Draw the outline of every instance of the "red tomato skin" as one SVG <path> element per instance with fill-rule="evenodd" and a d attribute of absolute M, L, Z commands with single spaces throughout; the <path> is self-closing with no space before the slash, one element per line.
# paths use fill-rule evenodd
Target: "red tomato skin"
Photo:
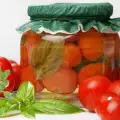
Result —
<path fill-rule="evenodd" d="M 11 63 L 13 71 L 13 74 L 15 78 L 15 85 L 14 90 L 17 90 L 19 88 L 20 84 L 20 80 L 21 70 L 21 66 L 18 64 L 14 62 L 15 63 Z"/>
<path fill-rule="evenodd" d="M 9 83 L 9 85 L 6 89 L 5 87 L 5 91 L 7 91 L 12 92 L 14 88 L 15 84 L 15 81 L 13 73 L 12 75 L 11 73 L 8 77 Z"/>
<path fill-rule="evenodd" d="M 89 111 L 94 112 L 95 108 L 96 101 L 98 101 L 101 95 L 105 93 L 107 91 L 108 87 L 111 83 L 111 81 L 107 78 L 103 76 L 98 75 L 96 76 L 90 77 L 87 79 L 81 82 L 79 90 L 79 98 L 83 106 L 89 110 Z"/>
<path fill-rule="evenodd" d="M 120 112 L 120 96 L 117 95 L 113 93 L 106 93 L 100 97 L 99 102 L 97 105 L 96 110 L 95 110 L 99 116 L 100 116 L 102 120 L 120 120 L 120 116 L 119 118 Z"/>
<path fill-rule="evenodd" d="M 13 60 L 9 60 L 9 61 L 11 64 L 16 63 L 17 65 L 17 62 Z"/>
<path fill-rule="evenodd" d="M 120 96 L 120 80 L 117 80 L 113 82 L 108 88 L 108 92 L 111 92 L 116 94 Z"/>
<path fill-rule="evenodd" d="M 9 86 L 8 87 L 3 90 L 6 91 L 12 92 L 14 88 L 15 84 L 15 82 L 13 74 L 10 74 L 8 77 L 9 82 Z M 0 93 L 0 97 L 3 97 L 4 96 L 3 93 L 4 92 Z"/>
<path fill-rule="evenodd" d="M 10 74 L 7 79 L 9 80 L 9 86 L 7 88 L 6 87 L 4 91 L 8 91 L 12 92 L 14 88 L 15 84 L 15 81 L 13 73 L 11 64 L 10 63 L 6 58 L 2 57 L 0 57 L 0 66 L 3 72 L 6 70 L 10 70 L 11 73 Z M 3 97 L 3 93 L 0 93 L 0 97 Z"/>
<path fill-rule="evenodd" d="M 6 58 L 2 57 L 0 57 L 0 66 L 2 69 L 4 71 L 10 69 L 8 70 L 12 71 L 12 67 L 10 63 Z"/>

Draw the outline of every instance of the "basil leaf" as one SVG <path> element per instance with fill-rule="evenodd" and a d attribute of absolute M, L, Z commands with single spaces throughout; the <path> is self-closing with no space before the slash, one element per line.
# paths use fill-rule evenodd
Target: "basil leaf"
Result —
<path fill-rule="evenodd" d="M 0 77 L 2 81 L 3 79 L 3 81 L 7 79 L 10 73 L 10 70 L 5 70 L 4 73 L 0 67 Z"/>
<path fill-rule="evenodd" d="M 7 79 L 10 73 L 10 70 L 5 70 L 3 74 L 2 75 L 2 79 L 5 80 Z"/>
<path fill-rule="evenodd" d="M 10 111 L 19 110 L 19 105 L 20 107 L 19 103 L 15 101 L 11 101 L 10 104 L 11 102 Z"/>
<path fill-rule="evenodd" d="M 58 42 L 54 42 L 45 40 L 41 40 L 40 44 L 33 50 L 31 58 L 31 64 L 35 70 L 37 78 L 38 79 L 42 78 L 43 77 L 47 77 L 58 70 L 63 62 L 64 56 L 64 41 Z"/>
<path fill-rule="evenodd" d="M 33 83 L 27 82 L 25 82 L 21 84 L 18 90 L 16 95 L 16 99 L 18 99 L 18 101 L 22 101 L 24 103 L 25 102 L 29 102 L 27 103 L 35 101 L 34 100 L 35 95 L 34 86 L 31 84 Z"/>
<path fill-rule="evenodd" d="M 16 93 L 13 93 L 6 91 L 4 92 L 3 93 L 5 98 L 8 99 L 13 99 L 16 95 Z"/>
<path fill-rule="evenodd" d="M 49 99 L 47 100 L 38 100 L 34 103 L 33 104 L 32 106 L 36 109 L 40 111 L 41 112 L 48 114 L 68 114 L 81 112 L 85 111 L 71 104 L 58 100 Z"/>
<path fill-rule="evenodd" d="M 1 116 L 8 112 L 9 108 L 9 101 L 3 98 L 1 98 L 0 101 L 0 116 Z"/>
<path fill-rule="evenodd" d="M 8 100 L 5 98 L 1 98 L 0 101 L 0 116 L 5 116 L 7 113 L 12 111 L 17 110 L 17 105 L 14 101 L 14 104 L 12 101 Z"/>
<path fill-rule="evenodd" d="M 36 111 L 32 106 L 28 105 L 29 106 L 25 106 L 21 108 L 21 113 L 26 117 L 31 118 L 35 118 Z"/>
<path fill-rule="evenodd" d="M 9 83 L 9 81 L 7 80 L 3 81 L 0 81 L 0 92 L 3 92 L 6 87 L 8 87 Z"/>
<path fill-rule="evenodd" d="M 9 86 L 9 80 L 7 80 L 8 77 L 10 73 L 10 70 L 5 70 L 4 73 L 0 67 L 0 92 L 3 92 L 5 88 Z"/>
<path fill-rule="evenodd" d="M 97 60 L 93 61 L 91 61 L 83 59 L 82 62 L 75 67 L 73 67 L 73 69 L 75 72 L 79 72 L 81 68 L 82 68 L 87 65 L 93 63 L 101 62 L 106 58 L 103 57 L 98 58 Z"/>

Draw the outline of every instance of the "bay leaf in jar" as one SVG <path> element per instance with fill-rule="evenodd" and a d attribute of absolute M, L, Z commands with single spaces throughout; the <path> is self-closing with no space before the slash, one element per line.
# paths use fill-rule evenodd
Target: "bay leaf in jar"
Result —
<path fill-rule="evenodd" d="M 46 77 L 47 77 L 58 70 L 62 64 L 63 63 L 64 55 L 64 41 L 58 42 L 53 41 L 41 40 L 41 41 L 37 47 L 33 50 L 31 58 L 31 64 L 34 69 L 36 74 L 36 78 L 39 79 Z"/>

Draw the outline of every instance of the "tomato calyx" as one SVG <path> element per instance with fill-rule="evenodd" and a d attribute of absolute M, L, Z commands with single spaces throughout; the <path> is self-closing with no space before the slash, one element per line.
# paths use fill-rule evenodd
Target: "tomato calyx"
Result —
<path fill-rule="evenodd" d="M 4 91 L 4 89 L 8 87 L 9 85 L 9 80 L 7 79 L 10 73 L 10 70 L 5 70 L 4 73 L 0 67 L 0 93 Z"/>

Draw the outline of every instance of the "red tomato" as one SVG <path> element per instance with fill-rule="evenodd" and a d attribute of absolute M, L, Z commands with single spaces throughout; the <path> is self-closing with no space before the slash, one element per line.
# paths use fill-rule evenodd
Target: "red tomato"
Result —
<path fill-rule="evenodd" d="M 20 76 L 21 84 L 23 82 L 30 81 L 34 86 L 37 93 L 39 92 L 40 93 L 44 88 L 43 83 L 42 85 L 42 80 L 36 80 L 36 78 L 33 68 L 30 66 L 27 67 L 21 70 L 21 75 Z"/>
<path fill-rule="evenodd" d="M 9 60 L 9 61 L 11 64 L 16 63 L 17 65 L 17 62 L 13 60 Z"/>
<path fill-rule="evenodd" d="M 21 70 L 21 66 L 14 61 L 13 60 L 9 60 L 12 66 L 13 72 L 13 74 L 15 78 L 15 86 L 14 90 L 17 90 L 19 88 L 20 84 L 20 78 Z"/>
<path fill-rule="evenodd" d="M 2 57 L 0 57 L 0 66 L 2 69 L 4 71 L 8 69 L 10 69 L 10 71 L 12 71 L 12 67 L 10 63 L 6 58 Z"/>
<path fill-rule="evenodd" d="M 101 118 L 103 120 L 120 120 L 120 116 L 119 118 L 120 112 L 120 96 L 117 95 L 113 93 L 105 93 L 105 94 L 101 96 L 97 105 L 96 111 Z"/>
<path fill-rule="evenodd" d="M 6 58 L 2 57 L 0 57 L 0 67 L 4 73 L 5 70 L 10 70 L 10 74 L 8 76 L 7 80 L 9 80 L 9 84 L 8 87 L 4 88 L 4 91 L 11 91 L 9 92 L 13 91 L 15 84 L 15 80 L 13 74 L 12 67 L 10 63 Z M 3 95 L 2 91 L 0 94 L 0 97 L 4 96 Z"/>
<path fill-rule="evenodd" d="M 108 87 L 108 92 L 111 92 L 116 94 L 120 96 L 120 80 L 118 80 L 114 82 Z"/>
<path fill-rule="evenodd" d="M 8 77 L 9 83 L 9 85 L 6 89 L 5 87 L 5 91 L 7 91 L 12 92 L 14 88 L 15 84 L 15 81 L 13 73 L 12 75 L 11 73 Z"/>
<path fill-rule="evenodd" d="M 53 92 L 59 94 L 69 94 L 74 92 L 77 87 L 77 75 L 72 69 L 63 67 L 63 68 L 61 67 L 58 71 L 47 77 L 43 79 L 43 84 L 44 86 L 48 91 Z"/>
<path fill-rule="evenodd" d="M 79 90 L 79 96 L 80 100 L 84 107 L 85 107 L 90 111 L 94 112 L 95 107 L 95 103 L 99 98 L 99 97 L 107 91 L 109 84 L 110 86 L 111 81 L 107 78 L 103 76 L 98 75 L 96 76 L 90 77 L 82 82 L 81 82 Z"/>

